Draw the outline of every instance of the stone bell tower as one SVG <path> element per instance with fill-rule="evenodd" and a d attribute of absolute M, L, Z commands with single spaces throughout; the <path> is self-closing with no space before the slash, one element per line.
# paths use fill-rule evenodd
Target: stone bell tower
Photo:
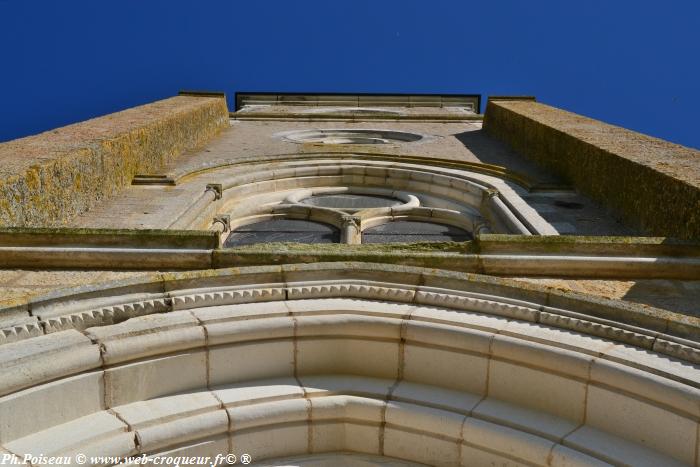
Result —
<path fill-rule="evenodd" d="M 146 461 L 170 465 L 234 464 L 315 466 L 514 465 L 698 465 L 700 442 L 700 152 L 542 104 L 530 97 L 489 97 L 483 115 L 480 95 L 237 93 L 231 113 L 221 93 L 183 92 L 171 98 L 0 145 L 0 465 L 45 465 L 64 460 L 71 465 L 116 465 Z"/>

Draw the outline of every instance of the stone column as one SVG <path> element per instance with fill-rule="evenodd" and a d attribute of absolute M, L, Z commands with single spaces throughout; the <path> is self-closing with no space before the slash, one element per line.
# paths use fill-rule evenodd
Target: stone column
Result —
<path fill-rule="evenodd" d="M 343 216 L 342 220 L 341 243 L 350 244 L 361 244 L 361 228 L 360 230 L 361 219 L 356 216 Z"/>

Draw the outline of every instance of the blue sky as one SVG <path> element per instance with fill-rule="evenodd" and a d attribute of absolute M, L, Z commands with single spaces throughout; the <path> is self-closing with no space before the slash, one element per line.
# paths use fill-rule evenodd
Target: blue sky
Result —
<path fill-rule="evenodd" d="M 534 94 L 540 101 L 700 149 L 700 128 L 697 115 L 700 104 L 700 0 L 655 1 L 437 0 L 252 0 L 246 1 L 118 0 L 0 0 L 0 142 L 173 95 L 180 89 L 223 90 L 232 98 L 235 91 L 386 92 L 427 93 Z"/>

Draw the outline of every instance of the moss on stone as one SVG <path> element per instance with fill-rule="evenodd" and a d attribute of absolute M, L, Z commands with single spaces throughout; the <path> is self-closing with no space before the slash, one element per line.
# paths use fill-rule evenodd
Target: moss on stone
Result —
<path fill-rule="evenodd" d="M 109 246 L 127 248 L 149 247 L 154 248 L 211 249 L 219 248 L 219 236 L 216 232 L 192 230 L 171 230 L 149 229 L 140 230 L 130 229 L 57 228 L 47 227 L 1 227 L 0 232 L 0 245 L 9 246 L 36 246 L 40 245 L 65 246 Z"/>
<path fill-rule="evenodd" d="M 134 174 L 159 170 L 169 161 L 184 151 L 200 147 L 228 125 L 228 112 L 224 99 L 179 96 L 28 137 L 0 144 L 0 169 L 5 175 L 0 182 L 0 226 L 59 226 L 130 184 Z"/>
<path fill-rule="evenodd" d="M 687 239 L 700 238 L 700 152 L 674 144 L 531 101 L 499 100 L 488 102 L 483 128 L 493 136 L 506 142 L 515 150 L 574 185 L 580 191 L 605 206 L 624 222 L 652 234 Z"/>

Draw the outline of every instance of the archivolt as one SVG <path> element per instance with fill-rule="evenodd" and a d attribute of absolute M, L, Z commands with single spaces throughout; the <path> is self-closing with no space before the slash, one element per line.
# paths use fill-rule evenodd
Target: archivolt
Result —
<path fill-rule="evenodd" d="M 518 186 L 492 176 L 463 170 L 429 165 L 395 161 L 366 160 L 361 157 L 338 160 L 328 159 L 321 156 L 315 159 L 246 165 L 246 172 L 242 174 L 230 165 L 220 166 L 220 171 L 209 169 L 199 178 L 218 181 L 210 185 L 201 197 L 193 202 L 186 211 L 171 224 L 170 228 L 207 228 L 216 214 L 230 214 L 233 222 L 240 225 L 250 221 L 247 217 L 260 215 L 297 205 L 285 202 L 290 196 L 296 199 L 295 193 L 324 188 L 344 188 L 350 191 L 382 190 L 418 195 L 432 211 L 432 217 L 443 217 L 446 223 L 456 225 L 454 218 L 463 217 L 460 227 L 469 226 L 469 231 L 475 233 L 488 223 L 492 232 L 527 234 L 556 234 L 556 230 L 519 196 L 526 191 Z M 374 219 L 390 220 L 397 208 L 386 208 L 381 212 L 368 212 L 365 216 L 375 215 Z M 415 212 L 415 216 L 425 219 L 426 213 Z M 318 208 L 306 207 L 307 212 Z"/>
<path fill-rule="evenodd" d="M 439 465 L 480 465 L 495 462 L 513 462 L 528 465 L 673 464 L 694 463 L 697 449 L 700 373 L 690 362 L 662 355 L 662 350 L 686 346 L 685 356 L 697 351 L 682 339 L 581 314 L 591 305 L 571 298 L 567 311 L 541 305 L 535 289 L 519 289 L 516 283 L 472 276 L 384 266 L 318 264 L 176 274 L 154 282 L 130 283 L 55 297 L 33 307 L 48 334 L 1 346 L 3 375 L 0 389 L 0 445 L 9 452 L 51 454 L 85 452 L 112 455 L 248 452 L 256 459 L 346 451 Z"/>

